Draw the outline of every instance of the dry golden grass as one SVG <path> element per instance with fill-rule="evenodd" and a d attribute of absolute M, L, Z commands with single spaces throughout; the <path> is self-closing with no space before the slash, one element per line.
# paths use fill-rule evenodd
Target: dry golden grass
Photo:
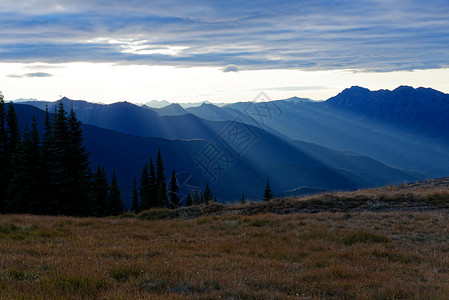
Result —
<path fill-rule="evenodd" d="M 195 219 L 151 220 L 140 220 L 136 218 L 85 218 L 0 215 L 0 299 L 31 299 L 35 298 L 68 299 L 178 299 L 182 298 L 203 299 L 343 299 L 347 298 L 366 299 L 447 299 L 449 292 L 449 211 L 442 210 L 429 212 L 379 212 L 333 213 L 243 216 L 239 215 L 219 216 L 206 216 Z"/>

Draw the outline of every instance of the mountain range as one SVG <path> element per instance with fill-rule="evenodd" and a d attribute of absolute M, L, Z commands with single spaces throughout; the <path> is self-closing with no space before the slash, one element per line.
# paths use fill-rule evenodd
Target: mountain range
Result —
<path fill-rule="evenodd" d="M 167 177 L 174 168 L 179 175 L 180 184 L 185 186 L 204 186 L 207 181 L 221 202 L 237 201 L 244 192 L 247 199 L 260 200 L 268 176 L 275 195 L 294 195 L 332 190 L 355 190 L 361 188 L 382 186 L 449 174 L 447 117 L 449 108 L 449 95 L 431 89 L 400 87 L 392 91 L 371 91 L 358 87 L 352 87 L 325 101 L 317 102 L 299 98 L 265 102 L 240 102 L 219 107 L 209 103 L 185 108 L 175 103 L 159 108 L 151 108 L 145 105 L 140 106 L 125 102 L 103 105 L 65 98 L 61 99 L 67 109 L 73 108 L 83 125 L 84 139 L 93 163 L 104 165 L 109 174 L 115 169 L 124 193 L 124 199 L 129 204 L 132 185 L 134 176 L 139 177 L 143 163 L 154 157 L 160 147 L 166 163 Z M 19 115 L 29 121 L 33 114 L 41 125 L 46 104 L 52 112 L 57 102 L 28 101 L 15 105 Z"/>

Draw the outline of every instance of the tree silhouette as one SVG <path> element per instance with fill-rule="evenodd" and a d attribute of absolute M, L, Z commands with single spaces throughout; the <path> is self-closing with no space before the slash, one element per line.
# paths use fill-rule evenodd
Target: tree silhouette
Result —
<path fill-rule="evenodd" d="M 108 215 L 113 215 L 115 216 L 123 213 L 124 211 L 124 204 L 121 197 L 121 192 L 117 181 L 116 176 L 115 170 L 113 170 L 112 178 L 111 180 L 109 194 L 109 208 Z"/>
<path fill-rule="evenodd" d="M 13 102 L 9 102 L 8 105 L 8 111 L 6 116 L 6 120 L 7 128 L 6 127 L 7 141 L 6 146 L 7 154 L 12 155 L 21 139 L 18 118 Z"/>
<path fill-rule="evenodd" d="M 139 189 L 140 203 L 140 210 L 145 210 L 150 208 L 151 207 L 151 203 L 150 199 L 151 195 L 151 185 L 150 178 L 148 172 L 148 164 L 144 163 L 141 173 Z"/>
<path fill-rule="evenodd" d="M 137 192 L 136 179 L 134 175 L 133 191 L 132 198 L 132 205 L 131 210 L 135 212 L 136 213 L 140 211 L 139 205 L 138 190 Z"/>
<path fill-rule="evenodd" d="M 213 195 L 209 187 L 208 182 L 206 182 L 206 187 L 203 194 L 203 203 L 208 204 L 213 201 Z"/>
<path fill-rule="evenodd" d="M 269 182 L 268 175 L 267 177 L 267 182 L 265 188 L 263 199 L 265 201 L 270 201 L 274 196 L 270 187 Z"/>
<path fill-rule="evenodd" d="M 179 192 L 179 188 L 176 175 L 175 170 L 173 170 L 170 183 L 169 192 L 169 197 L 171 204 L 172 208 L 175 209 L 179 207 L 180 201 L 178 194 Z"/>
<path fill-rule="evenodd" d="M 198 205 L 198 204 L 202 203 L 202 202 L 199 191 L 197 190 L 195 190 L 193 198 L 193 203 L 194 205 Z"/>
<path fill-rule="evenodd" d="M 191 194 L 190 191 L 189 191 L 186 197 L 186 199 L 185 206 L 188 207 L 193 205 L 193 199 Z"/>
<path fill-rule="evenodd" d="M 9 211 L 16 213 L 29 213 L 38 214 L 43 212 L 43 204 L 42 184 L 43 180 L 42 167 L 42 163 L 40 155 L 40 141 L 35 118 L 33 117 L 31 132 L 26 125 L 23 138 L 18 144 L 13 156 L 16 162 L 13 177 L 9 180 L 8 194 L 9 202 L 8 200 Z"/>
<path fill-rule="evenodd" d="M 157 177 L 155 168 L 152 157 L 150 157 L 150 161 L 148 166 L 149 178 L 149 191 L 148 189 L 149 196 L 148 194 L 149 200 L 149 208 L 153 208 L 158 206 L 158 194 Z"/>
<path fill-rule="evenodd" d="M 92 189 L 92 198 L 90 204 L 90 210 L 91 210 L 90 214 L 94 216 L 101 217 L 107 215 L 109 203 L 108 202 L 108 195 L 109 187 L 105 171 L 103 167 L 99 165 L 96 171 L 93 176 Z"/>
<path fill-rule="evenodd" d="M 67 175 L 67 180 L 65 189 L 66 197 L 69 197 L 69 209 L 72 214 L 82 216 L 87 214 L 85 208 L 88 204 L 88 199 L 91 175 L 89 156 L 83 143 L 83 140 L 81 126 L 81 122 L 77 120 L 73 107 L 67 119 L 68 131 L 67 158 L 65 162 Z"/>
<path fill-rule="evenodd" d="M 4 208 L 6 196 L 6 192 L 8 185 L 8 163 L 7 144 L 6 123 L 6 119 L 5 104 L 3 99 L 3 95 L 0 95 L 0 213 L 4 211 Z"/>

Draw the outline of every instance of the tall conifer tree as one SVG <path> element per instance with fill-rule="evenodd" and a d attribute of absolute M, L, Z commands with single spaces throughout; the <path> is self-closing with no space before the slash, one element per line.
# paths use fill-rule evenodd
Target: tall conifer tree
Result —
<path fill-rule="evenodd" d="M 269 184 L 269 180 L 267 175 L 267 180 L 264 192 L 263 200 L 266 201 L 270 201 L 274 196 L 272 192 L 271 188 Z"/>
<path fill-rule="evenodd" d="M 21 138 L 18 117 L 14 107 L 13 102 L 8 102 L 8 110 L 6 116 L 6 139 L 5 150 L 6 159 L 5 163 L 4 170 L 6 181 L 6 188 L 4 192 L 6 196 L 3 200 L 6 211 L 11 211 L 14 205 L 15 200 L 10 197 L 12 197 L 9 186 L 11 182 L 14 177 L 20 163 L 20 159 L 17 153 L 18 149 L 21 145 Z"/>
<path fill-rule="evenodd" d="M 53 191 L 51 190 L 49 177 L 49 166 L 48 161 L 49 163 L 48 150 L 52 127 L 52 123 L 50 118 L 50 114 L 48 108 L 48 104 L 46 104 L 44 121 L 43 128 L 41 152 L 43 172 L 43 176 L 46 180 L 43 181 L 41 188 L 44 195 L 47 195 L 47 200 L 44 206 L 44 210 L 46 214 L 51 214 L 52 209 L 51 207 L 54 203 L 53 199 L 50 201 L 50 195 L 53 195 Z"/>
<path fill-rule="evenodd" d="M 108 215 L 112 215 L 116 216 L 123 213 L 124 211 L 124 204 L 121 197 L 121 193 L 120 188 L 117 181 L 116 176 L 115 170 L 113 170 L 112 178 L 111 180 L 109 194 L 109 208 Z"/>
<path fill-rule="evenodd" d="M 6 145 L 7 151 L 9 155 L 12 155 L 21 139 L 19 125 L 18 116 L 16 112 L 14 107 L 13 102 L 9 102 L 8 105 L 8 111 L 6 116 L 7 130 L 6 128 L 7 137 L 7 141 Z"/>
<path fill-rule="evenodd" d="M 43 196 L 41 187 L 43 182 L 42 163 L 40 153 L 40 139 L 35 118 L 33 117 L 31 132 L 26 125 L 23 138 L 19 143 L 13 155 L 16 162 L 13 176 L 9 183 L 8 195 L 10 208 L 10 212 L 21 213 L 26 213 L 39 214 L 45 212 L 45 203 L 43 203 Z"/>
<path fill-rule="evenodd" d="M 203 203 L 208 204 L 213 201 L 213 195 L 209 187 L 208 182 L 206 183 L 206 187 L 203 194 Z"/>
<path fill-rule="evenodd" d="M 171 179 L 170 184 L 169 196 L 171 205 L 172 208 L 175 209 L 179 207 L 180 203 L 179 204 L 180 200 L 178 195 L 179 191 L 179 188 L 176 175 L 175 170 L 173 170 Z"/>
<path fill-rule="evenodd" d="M 138 189 L 137 191 L 136 179 L 134 175 L 133 191 L 132 198 L 132 205 L 131 210 L 135 212 L 136 213 L 140 211 L 139 204 Z"/>
<path fill-rule="evenodd" d="M 201 204 L 202 202 L 199 191 L 197 190 L 195 190 L 193 198 L 193 204 L 196 205 Z"/>
<path fill-rule="evenodd" d="M 148 166 L 149 178 L 149 208 L 153 208 L 158 206 L 158 192 L 157 177 L 155 168 L 152 157 L 150 157 L 150 161 Z"/>
<path fill-rule="evenodd" d="M 188 207 L 193 205 L 193 199 L 190 191 L 189 191 L 186 197 L 185 206 Z"/>
<path fill-rule="evenodd" d="M 51 129 L 51 134 L 48 138 L 47 147 L 46 146 L 47 155 L 46 159 L 48 182 L 48 197 L 50 202 L 51 211 L 48 213 L 55 214 L 61 214 L 72 215 L 70 199 L 67 198 L 66 189 L 68 181 L 67 159 L 67 146 L 69 141 L 69 137 L 66 114 L 62 102 L 59 102 L 57 109 L 55 106 L 55 114 Z"/>
<path fill-rule="evenodd" d="M 140 209 L 142 210 L 146 210 L 150 208 L 150 197 L 151 189 L 150 178 L 148 172 L 148 165 L 149 164 L 145 163 L 142 169 L 140 181 L 139 191 L 140 199 Z"/>
<path fill-rule="evenodd" d="M 4 208 L 6 196 L 6 192 L 8 184 L 8 161 L 7 146 L 6 123 L 6 119 L 5 104 L 3 99 L 3 95 L 0 95 L 0 213 L 4 212 Z"/>
<path fill-rule="evenodd" d="M 65 162 L 67 170 L 67 179 L 66 194 L 69 199 L 69 208 L 71 212 L 70 214 L 79 215 L 86 215 L 86 210 L 85 208 L 88 204 L 89 189 L 91 178 L 91 173 L 89 160 L 89 156 L 83 143 L 82 131 L 81 126 L 81 122 L 77 120 L 73 107 L 67 119 L 68 130 L 67 158 Z"/>
<path fill-rule="evenodd" d="M 90 214 L 94 216 L 101 217 L 106 215 L 108 210 L 108 195 L 109 187 L 105 171 L 103 167 L 99 165 L 96 171 L 93 176 L 91 200 Z"/>

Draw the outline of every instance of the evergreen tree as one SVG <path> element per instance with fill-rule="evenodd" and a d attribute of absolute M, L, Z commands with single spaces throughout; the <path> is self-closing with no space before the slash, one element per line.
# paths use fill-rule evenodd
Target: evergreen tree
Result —
<path fill-rule="evenodd" d="M 263 199 L 265 201 L 270 201 L 274 196 L 270 187 L 268 177 L 267 175 L 267 182 L 265 188 Z"/>
<path fill-rule="evenodd" d="M 156 176 L 157 198 L 157 206 L 160 207 L 168 207 L 168 200 L 166 182 L 165 183 L 166 178 L 164 172 L 164 166 L 163 159 L 161 153 L 160 148 L 159 148 L 157 156 L 156 167 Z"/>
<path fill-rule="evenodd" d="M 171 179 L 170 184 L 170 189 L 169 193 L 171 205 L 173 209 L 174 209 L 178 208 L 180 204 L 180 200 L 178 195 L 179 191 L 179 187 L 177 181 L 175 170 L 173 170 Z"/>
<path fill-rule="evenodd" d="M 155 168 L 152 157 L 150 157 L 150 161 L 148 166 L 149 178 L 149 208 L 153 208 L 158 206 L 158 194 L 157 177 Z"/>
<path fill-rule="evenodd" d="M 191 194 L 189 190 L 189 194 L 188 192 L 186 199 L 185 206 L 188 207 L 193 205 L 193 199 Z"/>
<path fill-rule="evenodd" d="M 213 195 L 209 187 L 208 182 L 206 183 L 206 187 L 203 193 L 203 199 L 202 203 L 205 203 L 207 205 L 211 202 L 213 201 Z"/>
<path fill-rule="evenodd" d="M 89 160 L 89 156 L 83 143 L 82 131 L 81 126 L 81 122 L 77 120 L 73 107 L 67 120 L 68 128 L 67 158 L 65 162 L 67 175 L 66 197 L 68 197 L 68 202 L 70 214 L 81 216 L 86 214 L 85 208 L 88 204 L 89 187 L 91 180 L 91 173 Z"/>
<path fill-rule="evenodd" d="M 37 127 L 37 123 L 34 117 L 31 126 L 31 131 L 27 125 L 22 137 L 20 133 L 18 118 L 12 101 L 6 109 L 3 99 L 0 99 L 0 213 L 7 212 L 8 207 L 10 212 L 41 214 L 90 215 L 103 216 L 111 212 L 115 214 L 124 209 L 117 180 L 114 173 L 112 182 L 114 186 L 108 198 L 108 181 L 103 167 L 99 167 L 92 182 L 89 158 L 83 143 L 81 124 L 77 119 L 73 107 L 68 117 L 61 102 L 59 102 L 52 121 L 46 106 L 42 144 Z M 107 200 L 113 200 L 112 206 Z"/>
<path fill-rule="evenodd" d="M 45 214 L 51 214 L 53 210 L 52 205 L 56 205 L 54 199 L 51 199 L 50 196 L 53 195 L 53 191 L 51 190 L 49 170 L 50 170 L 49 163 L 48 150 L 51 133 L 52 125 L 48 108 L 48 104 L 46 104 L 44 124 L 43 123 L 44 131 L 42 137 L 41 153 L 42 163 L 42 168 L 43 177 L 47 180 L 43 180 L 41 188 L 42 190 L 42 194 L 47 196 L 47 201 L 43 202 L 42 211 Z"/>
<path fill-rule="evenodd" d="M 7 154 L 12 155 L 20 141 L 21 137 L 20 136 L 20 132 L 18 118 L 13 102 L 9 102 L 8 105 L 8 110 L 6 118 L 7 128 L 6 132 L 7 134 L 7 142 L 6 144 Z"/>
<path fill-rule="evenodd" d="M 146 162 L 143 166 L 141 174 L 139 189 L 140 203 L 140 210 L 146 210 L 150 208 L 151 207 L 151 203 L 150 199 L 151 195 L 151 185 L 150 178 L 148 172 L 148 165 Z"/>
<path fill-rule="evenodd" d="M 124 211 L 124 204 L 121 197 L 121 193 L 116 177 L 115 170 L 113 170 L 109 193 L 109 208 L 108 215 L 113 215 L 115 216 L 123 213 Z"/>
<path fill-rule="evenodd" d="M 62 102 L 60 102 L 57 109 L 55 106 L 55 114 L 51 129 L 51 134 L 48 138 L 48 141 L 46 147 L 46 161 L 48 181 L 48 185 L 49 211 L 50 214 L 60 214 L 71 215 L 72 203 L 70 203 L 71 198 L 67 198 L 66 188 L 69 181 L 68 177 L 69 175 L 67 167 L 68 153 L 67 148 L 69 141 L 69 132 L 66 114 Z"/>
<path fill-rule="evenodd" d="M 8 191 L 10 202 L 10 212 L 39 214 L 44 213 L 44 194 L 42 193 L 43 173 L 43 168 L 40 153 L 40 139 L 35 118 L 33 117 L 31 132 L 26 125 L 23 138 L 19 143 L 15 152 L 14 157 L 17 162 L 14 172 L 14 175 L 10 182 Z"/>
<path fill-rule="evenodd" d="M 99 217 L 106 216 L 108 211 L 108 195 L 109 187 L 104 167 L 98 166 L 96 171 L 93 176 L 92 189 L 91 203 L 89 208 L 91 210 L 89 214 Z"/>
<path fill-rule="evenodd" d="M 244 192 L 242 192 L 241 204 L 244 205 L 246 201 L 245 198 Z"/>
<path fill-rule="evenodd" d="M 3 200 L 6 213 L 7 212 L 14 208 L 15 201 L 13 198 L 12 191 L 9 187 L 10 184 L 15 175 L 20 163 L 20 156 L 16 154 L 20 145 L 21 147 L 21 138 L 19 126 L 18 117 L 14 106 L 11 101 L 8 105 L 8 110 L 6 116 L 6 132 L 5 157 L 6 159 L 3 172 L 4 172 L 6 181 L 6 187 L 4 191 L 5 196 Z"/>
<path fill-rule="evenodd" d="M 10 157 L 15 162 L 13 172 L 10 172 L 11 176 L 8 180 L 7 191 L 6 204 L 6 211 L 10 213 L 28 213 L 29 211 L 27 204 L 26 198 L 29 193 L 29 191 L 26 185 L 26 181 L 28 178 L 28 174 L 26 171 L 25 158 L 26 144 L 29 140 L 25 138 L 20 142 L 19 142 L 15 150 Z M 28 127 L 25 127 L 24 137 L 29 137 Z"/>
<path fill-rule="evenodd" d="M 42 135 L 42 157 L 44 161 L 44 164 L 47 160 L 47 154 L 49 141 L 51 136 L 52 126 L 52 122 L 48 108 L 48 104 L 46 104 L 44 122 L 43 126 L 44 130 L 43 134 Z"/>
<path fill-rule="evenodd" d="M 47 143 L 51 134 L 51 128 L 52 126 L 49 112 L 48 108 L 48 104 L 46 104 L 44 123 L 44 124 L 43 143 Z"/>
<path fill-rule="evenodd" d="M 133 191 L 132 200 L 132 205 L 131 210 L 137 213 L 140 211 L 139 204 L 138 192 L 136 183 L 136 179 L 134 175 Z"/>
<path fill-rule="evenodd" d="M 199 202 L 200 204 L 204 204 L 205 203 L 204 194 L 205 193 L 200 193 L 199 196 Z"/>
<path fill-rule="evenodd" d="M 6 192 L 8 184 L 8 160 L 9 162 L 7 151 L 7 144 L 6 123 L 5 102 L 4 104 L 3 96 L 0 91 L 0 213 L 4 212 L 4 208 L 6 196 Z"/>
<path fill-rule="evenodd" d="M 196 205 L 201 204 L 202 202 L 201 197 L 200 199 L 200 194 L 197 189 L 196 191 L 195 189 L 195 192 L 193 198 L 193 204 Z"/>

